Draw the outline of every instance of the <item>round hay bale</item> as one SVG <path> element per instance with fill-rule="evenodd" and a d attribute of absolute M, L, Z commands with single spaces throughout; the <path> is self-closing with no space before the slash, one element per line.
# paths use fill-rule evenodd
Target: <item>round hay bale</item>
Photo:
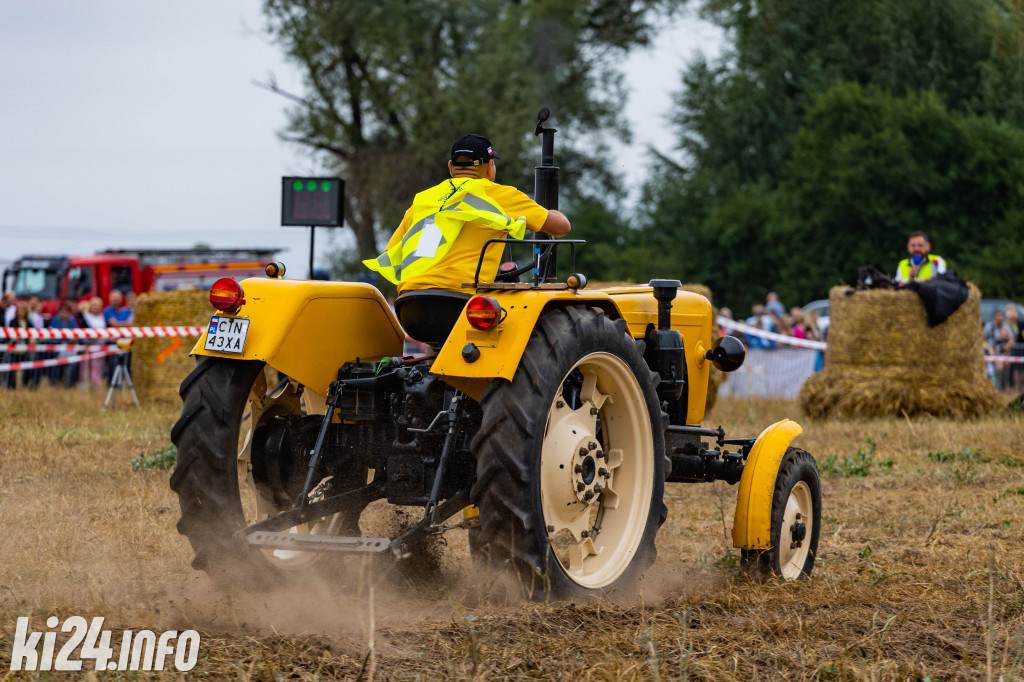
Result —
<path fill-rule="evenodd" d="M 133 342 L 132 355 L 132 375 L 140 401 L 159 402 L 180 402 L 178 390 L 182 381 L 195 366 L 195 361 L 189 354 L 198 337 L 187 337 L 138 338 Z M 208 291 L 185 291 L 153 292 L 141 295 L 135 307 L 135 325 L 140 326 L 193 326 L 204 327 L 208 324 L 213 311 L 209 302 Z"/>
<path fill-rule="evenodd" d="M 987 378 L 984 366 L 980 314 L 980 291 L 971 283 L 968 298 L 953 315 L 936 327 L 929 327 L 924 306 L 919 296 L 910 290 L 855 290 L 848 287 L 834 287 L 830 293 L 830 324 L 824 370 L 804 383 L 799 398 L 802 409 L 810 417 L 865 417 L 933 415 L 963 419 L 977 417 L 1000 407 L 1000 396 Z"/>

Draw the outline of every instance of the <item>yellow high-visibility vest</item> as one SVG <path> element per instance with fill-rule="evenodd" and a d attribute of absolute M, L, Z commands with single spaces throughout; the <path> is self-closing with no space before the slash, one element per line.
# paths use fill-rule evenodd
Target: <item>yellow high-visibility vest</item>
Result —
<path fill-rule="evenodd" d="M 917 281 L 924 281 L 930 279 L 936 274 L 940 272 L 945 272 L 946 266 L 943 258 L 935 255 L 929 254 L 926 261 L 922 263 L 915 279 Z M 911 264 L 909 258 L 899 262 L 897 273 L 897 282 L 906 282 L 910 281 Z"/>
<path fill-rule="evenodd" d="M 483 180 L 471 177 L 460 182 L 450 179 L 417 194 L 413 201 L 411 225 L 401 240 L 375 259 L 364 260 L 363 264 L 371 270 L 378 272 L 389 281 L 395 284 L 412 277 L 420 275 L 444 259 L 467 221 L 480 224 L 500 232 L 507 232 L 512 239 L 524 239 L 527 224 L 524 218 L 514 219 L 504 214 L 502 208 L 489 198 L 482 188 Z"/>

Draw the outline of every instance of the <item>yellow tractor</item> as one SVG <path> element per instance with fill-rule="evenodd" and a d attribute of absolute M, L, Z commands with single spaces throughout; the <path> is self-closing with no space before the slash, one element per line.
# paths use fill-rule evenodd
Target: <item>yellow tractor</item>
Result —
<path fill-rule="evenodd" d="M 282 264 L 268 265 L 268 278 L 218 281 L 210 292 L 216 314 L 193 350 L 198 365 L 182 384 L 183 411 L 171 434 L 179 456 L 171 481 L 183 511 L 178 526 L 196 551 L 193 565 L 224 585 L 243 575 L 277 581 L 334 554 L 382 554 L 401 561 L 432 535 L 467 528 L 473 555 L 519 573 L 528 596 L 562 598 L 631 590 L 656 558 L 656 534 L 668 515 L 663 500 L 664 484 L 722 480 L 739 485 L 732 541 L 750 565 L 788 580 L 809 576 L 815 562 L 821 519 L 820 479 L 814 458 L 789 444 L 802 428 L 787 419 L 768 427 L 757 437 L 727 439 L 721 429 L 702 428 L 710 367 L 732 372 L 742 364 L 745 348 L 733 337 L 712 338 L 712 308 L 706 297 L 681 291 L 676 280 L 653 280 L 650 285 L 588 291 L 585 276 L 574 271 L 577 240 L 524 240 L 534 252 L 527 262 L 510 261 L 493 281 L 466 282 L 466 292 L 420 291 L 399 295 L 393 310 L 378 290 L 369 284 L 284 280 Z M 397 537 L 362 537 L 358 519 L 367 505 L 376 500 L 424 509 L 422 519 Z M 537 172 L 537 202 L 556 208 L 557 172 L 553 165 L 553 129 L 542 127 L 543 153 Z M 406 334 L 426 344 L 426 356 L 403 356 Z M 559 278 L 555 255 L 568 246 L 569 275 Z M 507 240 L 495 239 L 483 248 L 505 248 Z"/>

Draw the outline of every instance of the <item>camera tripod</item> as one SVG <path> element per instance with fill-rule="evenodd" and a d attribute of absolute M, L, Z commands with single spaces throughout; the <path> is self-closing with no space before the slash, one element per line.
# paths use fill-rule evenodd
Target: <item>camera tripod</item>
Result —
<path fill-rule="evenodd" d="M 115 367 L 111 377 L 109 389 L 105 399 L 102 411 L 106 411 L 111 402 L 111 399 L 116 388 L 120 388 L 122 392 L 127 391 L 131 391 L 131 396 L 136 406 L 140 406 L 129 369 L 128 362 L 130 358 L 130 353 L 123 345 L 124 352 L 117 354 Z"/>

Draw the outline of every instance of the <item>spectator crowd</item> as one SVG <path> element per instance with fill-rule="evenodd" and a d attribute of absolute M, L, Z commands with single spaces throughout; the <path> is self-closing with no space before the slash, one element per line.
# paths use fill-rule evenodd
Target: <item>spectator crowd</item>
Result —
<path fill-rule="evenodd" d="M 16 303 L 14 293 L 8 290 L 0 298 L 0 309 L 5 327 L 27 329 L 100 329 L 110 327 L 126 327 L 134 325 L 135 292 L 124 293 L 115 290 L 110 295 L 109 305 L 104 307 L 102 299 L 97 297 L 78 303 L 77 309 L 69 302 L 63 302 L 48 324 L 44 321 L 41 302 L 36 295 L 22 303 Z M 14 389 L 21 387 L 36 388 L 45 378 L 50 384 L 68 387 L 77 386 L 84 389 L 109 383 L 116 363 L 116 358 L 109 357 L 46 368 L 0 372 L 0 387 Z M 73 356 L 78 353 L 67 351 L 0 352 L 0 364 Z M 109 345 L 112 341 L 105 339 L 58 339 L 50 341 L 41 339 L 23 340 L 5 339 L 4 344 L 18 343 L 36 345 L 60 344 Z"/>
<path fill-rule="evenodd" d="M 982 331 L 987 355 L 1006 357 L 1024 355 L 1024 330 L 1015 305 L 1009 304 L 1002 310 L 996 310 L 992 320 L 985 324 Z M 997 388 L 1019 390 L 1024 388 L 1024 363 L 1015 363 L 1005 360 L 997 360 L 987 363 L 986 367 L 989 377 Z"/>
<path fill-rule="evenodd" d="M 757 329 L 800 339 L 817 341 L 825 340 L 827 328 L 823 329 L 819 326 L 819 313 L 816 309 L 806 313 L 799 307 L 791 307 L 788 312 L 776 292 L 769 292 L 764 303 L 756 303 L 752 306 L 751 315 L 742 322 Z M 772 349 L 780 346 L 775 341 L 753 333 L 741 335 L 750 348 Z M 733 312 L 728 308 L 722 308 L 719 314 L 729 319 L 733 319 Z"/>

